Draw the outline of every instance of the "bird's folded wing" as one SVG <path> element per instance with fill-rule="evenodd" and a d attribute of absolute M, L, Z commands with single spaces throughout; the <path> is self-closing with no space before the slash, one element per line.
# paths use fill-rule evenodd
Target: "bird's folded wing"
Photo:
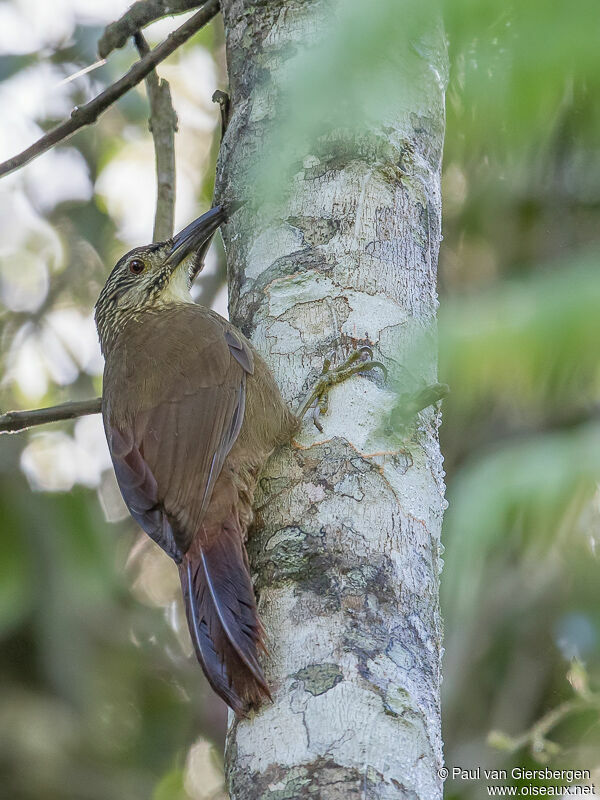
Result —
<path fill-rule="evenodd" d="M 174 320 L 159 314 L 149 322 L 130 327 L 121 352 L 114 364 L 108 363 L 105 378 L 118 390 L 119 383 L 135 400 L 126 404 L 120 400 L 105 409 L 105 425 L 116 476 L 122 493 L 131 513 L 148 535 L 178 561 L 186 551 L 205 514 L 215 482 L 238 435 L 244 418 L 246 374 L 252 370 L 252 353 L 242 338 L 211 316 L 194 314 L 191 306 Z M 185 342 L 180 339 L 182 326 L 185 330 Z"/>

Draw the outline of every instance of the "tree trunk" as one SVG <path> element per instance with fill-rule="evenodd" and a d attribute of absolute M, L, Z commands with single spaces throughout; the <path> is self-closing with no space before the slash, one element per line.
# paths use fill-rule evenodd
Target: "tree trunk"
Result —
<path fill-rule="evenodd" d="M 438 601 L 444 484 L 437 434 L 439 416 L 432 407 L 421 413 L 403 440 L 386 435 L 385 419 L 398 397 L 391 389 L 395 376 L 402 382 L 402 367 L 419 332 L 435 325 L 437 256 L 440 242 L 440 163 L 444 128 L 443 79 L 439 79 L 413 91 L 415 105 L 364 136 L 360 147 L 341 149 L 332 136 L 330 153 L 305 154 L 293 179 L 293 194 L 282 202 L 275 220 L 247 206 L 237 213 L 225 232 L 230 277 L 231 317 L 267 359 L 284 394 L 293 407 L 320 371 L 324 357 L 334 350 L 339 364 L 352 343 L 370 341 L 392 373 L 388 382 L 375 370 L 332 389 L 322 434 L 307 420 L 292 446 L 273 455 L 260 483 L 257 524 L 248 546 L 270 653 L 264 665 L 275 699 L 249 720 L 230 720 L 226 758 L 230 796 L 236 800 L 299 798 L 437 798 L 441 796 L 440 665 L 442 632 Z M 287 59 L 313 36 L 321 3 L 291 1 L 223 0 L 231 94 L 231 118 L 222 149 L 217 185 L 226 197 L 248 197 L 249 164 L 255 162 L 277 114 L 277 100 Z M 423 56 L 424 71 L 438 71 L 445 58 L 441 37 L 436 51 Z M 435 358 L 422 366 L 421 379 L 435 381 Z"/>

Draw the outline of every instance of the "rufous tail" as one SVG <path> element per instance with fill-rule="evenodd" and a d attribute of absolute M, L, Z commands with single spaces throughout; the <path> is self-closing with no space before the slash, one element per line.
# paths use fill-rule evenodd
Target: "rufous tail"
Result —
<path fill-rule="evenodd" d="M 265 650 L 263 641 L 264 633 L 258 614 L 246 554 L 237 520 L 232 514 L 216 530 L 207 528 L 199 533 L 179 567 L 188 623 L 197 658 L 211 686 L 238 715 L 244 716 L 249 709 L 258 707 L 265 698 L 271 699 L 269 689 L 257 657 L 259 648 Z"/>

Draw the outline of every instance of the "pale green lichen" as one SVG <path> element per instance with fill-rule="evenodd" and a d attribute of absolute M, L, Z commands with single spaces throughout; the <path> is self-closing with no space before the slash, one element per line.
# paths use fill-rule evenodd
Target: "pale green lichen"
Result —
<path fill-rule="evenodd" d="M 321 695 L 335 686 L 343 680 L 343 674 L 338 664 L 328 663 L 310 665 L 297 672 L 293 677 L 303 682 L 304 690 L 315 696 Z"/>

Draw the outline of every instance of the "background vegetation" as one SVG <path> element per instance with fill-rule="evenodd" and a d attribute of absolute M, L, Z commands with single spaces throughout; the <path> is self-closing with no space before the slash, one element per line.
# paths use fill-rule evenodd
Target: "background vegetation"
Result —
<path fill-rule="evenodd" d="M 442 584 L 446 634 L 444 693 L 446 758 L 449 767 L 557 767 L 594 769 L 600 785 L 600 612 L 598 585 L 600 430 L 598 418 L 600 315 L 600 163 L 596 8 L 591 1 L 514 4 L 456 0 L 443 8 L 450 53 L 444 180 L 444 238 L 440 259 L 440 372 L 451 387 L 442 428 L 450 504 L 445 525 L 446 563 Z M 204 686 L 182 623 L 175 569 L 137 532 L 125 513 L 111 472 L 99 418 L 91 417 L 0 440 L 0 740 L 1 792 L 15 800 L 124 797 L 175 800 L 217 798 L 222 793 L 219 760 L 225 725 L 224 708 Z M 3 409 L 40 406 L 99 394 L 102 365 L 90 312 L 109 268 L 124 250 L 151 239 L 155 180 L 144 87 L 129 93 L 94 126 L 0 183 L 0 278 L 2 375 L 0 404 Z M 132 44 L 112 55 L 105 66 L 72 81 L 63 80 L 96 60 L 95 46 L 104 26 L 126 9 L 127 0 L 39 2 L 0 2 L 0 157 L 7 158 L 123 73 L 137 57 Z M 226 88 L 221 24 L 216 20 L 158 69 L 170 81 L 179 120 L 176 226 L 180 227 L 210 204 L 219 111 L 209 100 L 215 87 Z M 356 4 L 321 65 L 328 78 L 314 104 L 317 113 L 352 80 L 351 104 L 362 109 L 360 85 L 370 91 L 369 113 L 394 89 L 373 54 L 393 45 L 399 5 L 381 3 L 375 16 L 367 4 Z M 197 285 L 198 297 L 226 313 L 223 255 L 216 249 Z M 316 60 L 291 85 L 298 104 L 315 87 Z M 472 781 L 448 782 L 449 798 L 484 797 L 482 784 Z M 146 33 L 154 45 L 182 20 L 156 22 Z"/>

